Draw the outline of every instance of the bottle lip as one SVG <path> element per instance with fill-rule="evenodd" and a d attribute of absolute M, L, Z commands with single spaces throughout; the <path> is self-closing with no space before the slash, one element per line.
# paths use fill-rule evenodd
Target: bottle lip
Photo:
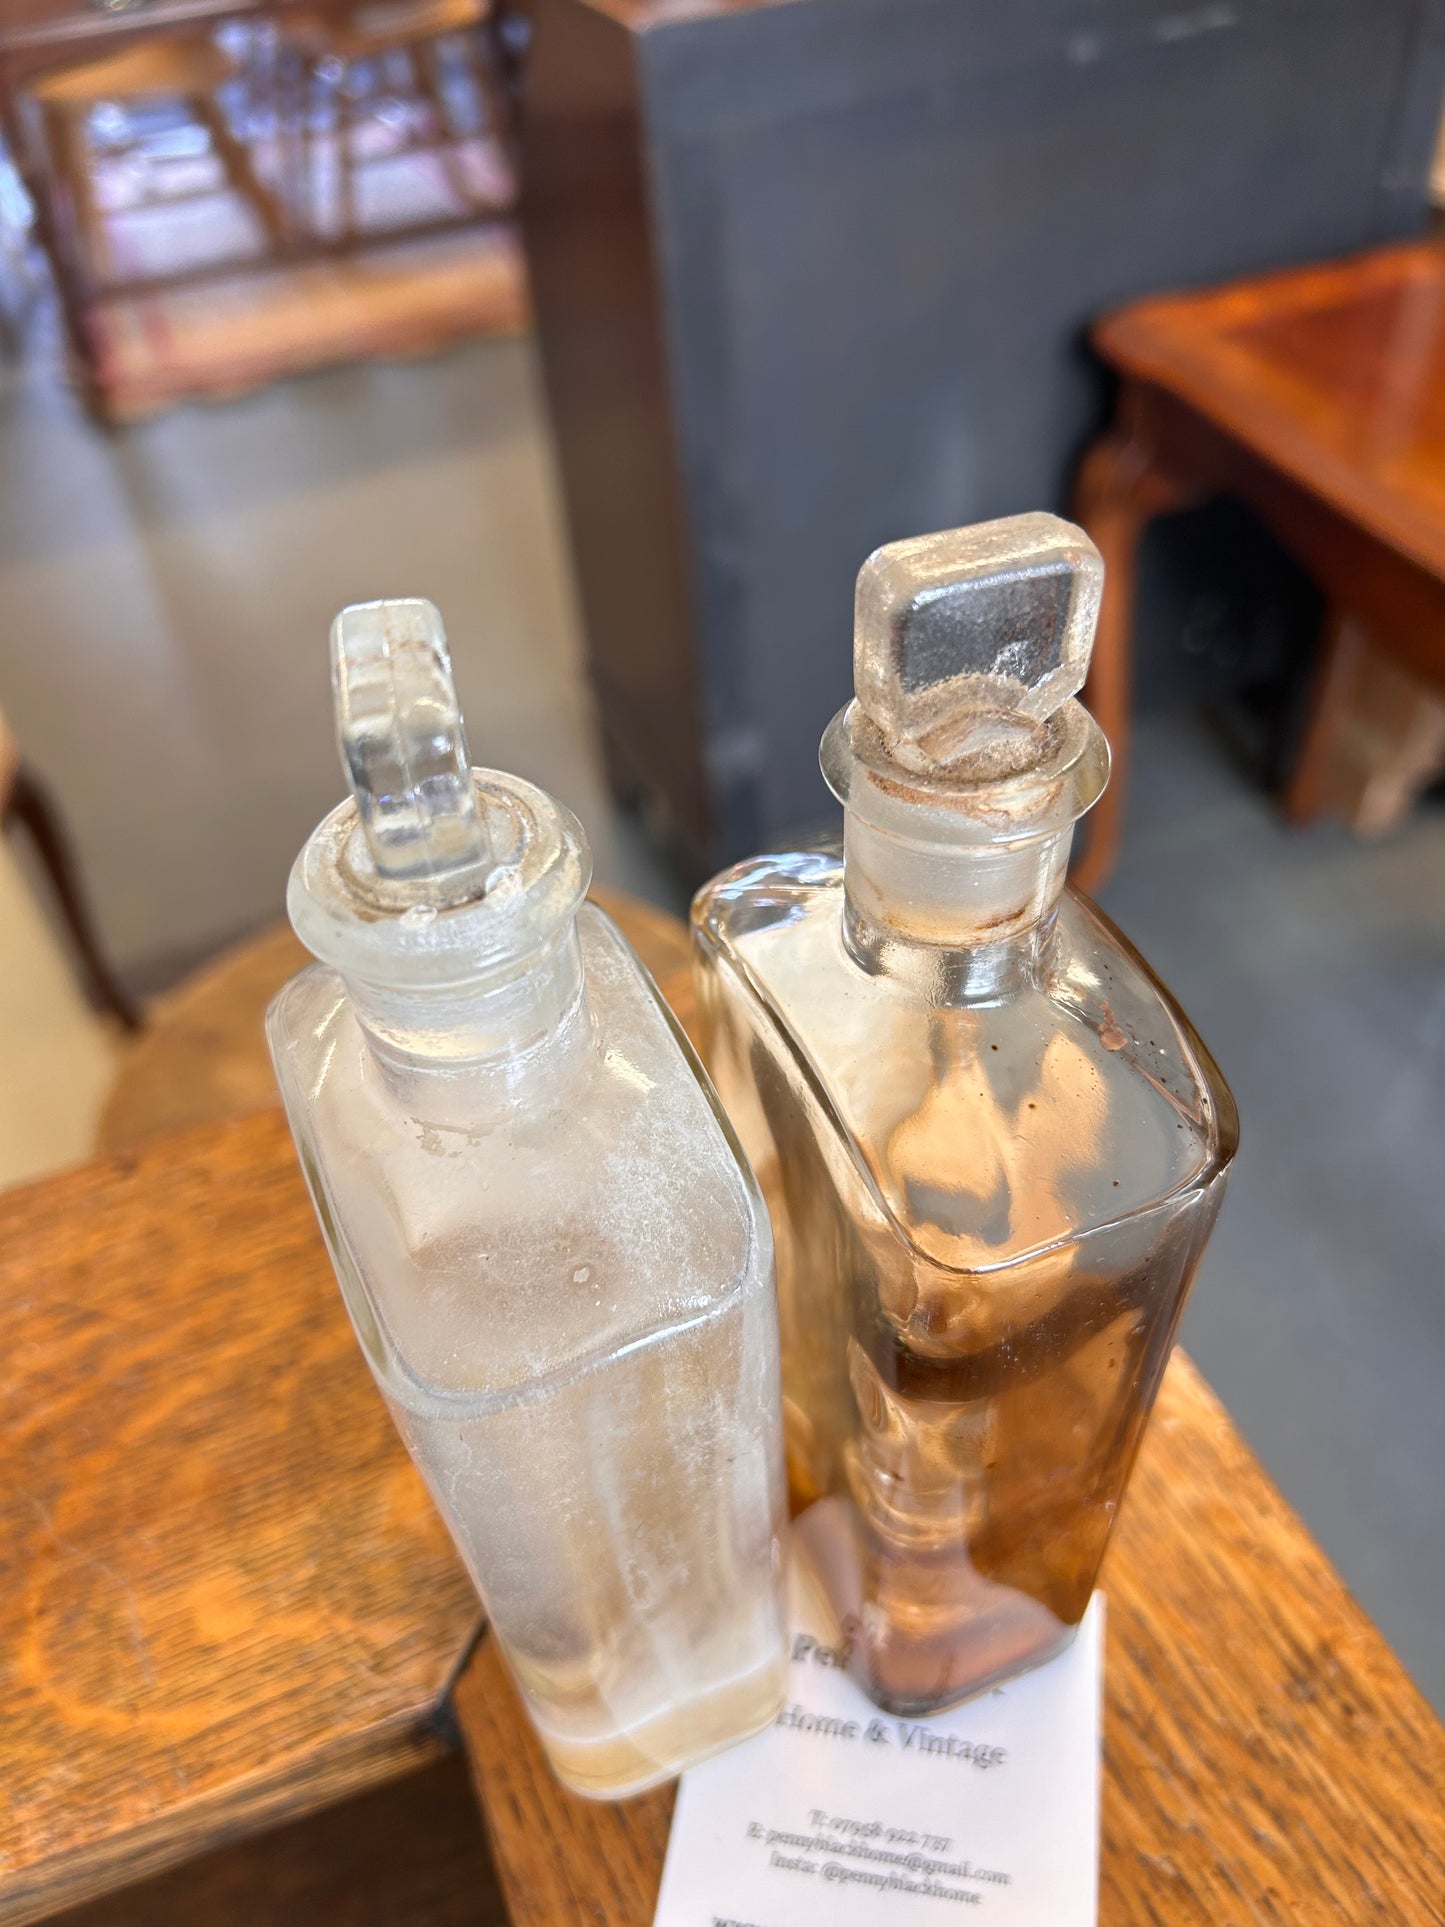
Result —
<path fill-rule="evenodd" d="M 316 957 L 348 977 L 385 987 L 443 990 L 522 974 L 575 916 L 591 878 L 591 856 L 585 833 L 572 812 L 535 786 L 505 772 L 473 768 L 470 775 L 491 848 L 486 872 L 470 874 L 457 901 L 420 901 L 415 887 L 380 874 L 371 858 L 354 797 L 330 812 L 308 839 L 292 869 L 287 892 L 288 915 L 298 938 Z"/>
<path fill-rule="evenodd" d="M 1022 766 L 974 773 L 924 773 L 904 767 L 890 752 L 883 735 L 854 699 L 831 719 L 820 744 L 820 766 L 829 788 L 848 811 L 900 840 L 927 846 L 996 845 L 1031 841 L 1063 833 L 1097 801 L 1108 781 L 1111 759 L 1107 741 L 1093 717 L 1077 701 L 1067 701 L 1044 723 L 1033 725 L 1031 739 L 1016 755 Z"/>

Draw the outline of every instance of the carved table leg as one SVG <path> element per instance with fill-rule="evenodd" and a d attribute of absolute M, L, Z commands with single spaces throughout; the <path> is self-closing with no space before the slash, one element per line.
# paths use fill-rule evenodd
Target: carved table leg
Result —
<path fill-rule="evenodd" d="M 1312 821 L 1320 812 L 1335 750 L 1368 641 L 1367 631 L 1356 618 L 1333 609 L 1327 617 L 1305 727 L 1284 794 L 1283 811 L 1287 820 L 1298 826 Z"/>
<path fill-rule="evenodd" d="M 1132 638 L 1137 550 L 1144 528 L 1153 517 L 1187 505 L 1202 492 L 1161 468 L 1146 446 L 1125 429 L 1115 427 L 1093 444 L 1083 459 L 1073 487 L 1073 514 L 1099 548 L 1105 564 L 1105 584 L 1096 639 L 1083 699 L 1107 735 L 1114 758 L 1111 782 L 1092 812 L 1086 847 L 1073 866 L 1072 881 L 1091 893 L 1108 877 L 1116 860 L 1121 831 L 1131 723 Z"/>

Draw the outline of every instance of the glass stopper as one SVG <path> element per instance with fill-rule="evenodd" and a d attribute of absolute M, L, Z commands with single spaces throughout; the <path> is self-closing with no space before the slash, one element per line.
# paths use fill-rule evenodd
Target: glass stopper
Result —
<path fill-rule="evenodd" d="M 1031 513 L 885 545 L 868 558 L 858 576 L 855 609 L 855 685 L 858 702 L 897 761 L 911 772 L 999 776 L 1027 765 L 1042 724 L 1082 687 L 1094 638 L 1103 578 L 1103 561 L 1083 530 L 1048 513 Z"/>
<path fill-rule="evenodd" d="M 484 880 L 492 855 L 471 775 L 467 746 L 441 616 L 432 603 L 418 597 L 349 605 L 336 617 L 331 630 L 333 688 L 339 748 L 376 873 L 388 880 L 431 879 L 455 886 L 465 871 L 476 869 Z"/>

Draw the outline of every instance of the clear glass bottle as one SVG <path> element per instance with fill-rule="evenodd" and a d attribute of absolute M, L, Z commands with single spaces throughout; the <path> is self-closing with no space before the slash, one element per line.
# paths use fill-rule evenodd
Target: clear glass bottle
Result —
<path fill-rule="evenodd" d="M 891 545 L 869 558 L 858 579 L 854 701 L 823 737 L 823 772 L 845 809 L 844 848 L 765 855 L 726 871 L 700 893 L 692 911 L 705 1058 L 769 1200 L 777 1245 L 786 1442 L 797 1538 L 821 1572 L 862 1683 L 878 1704 L 909 1716 L 935 1711 L 1049 1658 L 1071 1638 L 1088 1600 L 1238 1137 L 1234 1101 L 1209 1055 L 1168 992 L 1105 916 L 1064 884 L 1072 827 L 1107 781 L 1108 746 L 1078 702 L 1096 619 L 1103 564 L 1081 530 L 1035 514 Z"/>
<path fill-rule="evenodd" d="M 267 1018 L 273 1058 L 299 1154 L 352 1322 L 394 1419 L 461 1551 L 560 1779 L 581 1794 L 618 1798 L 656 1782 L 766 1724 L 780 1705 L 785 1679 L 782 1535 L 785 1526 L 772 1251 L 766 1210 L 714 1092 L 646 973 L 612 923 L 584 898 L 591 867 L 584 835 L 570 813 L 525 781 L 469 767 L 440 621 L 430 603 L 405 600 L 346 609 L 332 631 L 339 734 L 355 797 L 321 823 L 294 866 L 287 903 L 296 932 L 319 959 L 279 993 Z"/>

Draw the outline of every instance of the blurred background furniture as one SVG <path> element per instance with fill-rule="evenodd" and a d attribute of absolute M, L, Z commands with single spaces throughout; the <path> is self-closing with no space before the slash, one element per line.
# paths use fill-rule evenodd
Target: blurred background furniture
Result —
<path fill-rule="evenodd" d="M 1419 229 L 1445 74 L 1445 41 L 1433 0 L 1249 0 L 1182 11 L 1169 0 L 1102 8 L 1058 0 L 1002 8 L 944 0 L 773 0 L 745 8 L 714 0 L 680 10 L 665 0 L 538 0 L 523 139 L 525 239 L 597 698 L 618 794 L 644 798 L 697 872 L 822 816 L 815 747 L 826 720 L 850 692 L 851 585 L 862 558 L 882 540 L 1031 508 L 1065 506 L 1071 468 L 1106 412 L 1106 378 L 1081 348 L 1088 322 L 1130 297 L 1353 250 Z M 1148 650 L 1180 658 L 1182 617 L 1168 602 L 1143 613 Z"/>
<path fill-rule="evenodd" d="M 12 1819 L 0 1868 L 0 1922 L 62 1917 L 71 1927 L 315 1917 L 369 1927 L 501 1922 L 503 1905 L 451 1751 L 460 1736 L 474 1773 L 513 1927 L 649 1927 L 666 1836 L 670 1790 L 615 1808 L 571 1798 L 552 1783 L 492 1644 L 477 1641 L 480 1607 L 374 1388 L 347 1321 L 279 1108 L 267 1102 L 0 1196 L 0 1538 L 7 1570 L 0 1596 L 0 1773 Z M 1182 1355 L 1172 1363 L 1110 1559 L 1102 1917 L 1112 1927 L 1265 1918 L 1321 1921 L 1371 1908 L 1406 1923 L 1430 1919 L 1445 1840 L 1436 1792 L 1445 1763 L 1442 1729 Z M 618 920 L 656 965 L 679 1016 L 693 1015 L 683 926 L 617 899 Z M 252 950 L 252 985 L 291 965 L 275 944 Z"/>
<path fill-rule="evenodd" d="M 428 229 L 511 212 L 514 183 L 479 180 L 467 163 L 465 144 L 479 117 L 505 143 L 512 138 L 512 112 L 485 33 L 490 11 L 486 0 L 376 0 L 345 12 L 283 13 L 278 16 L 282 55 L 304 63 L 300 197 L 308 230 L 336 245 L 349 246 L 377 234 L 378 224 L 363 228 L 358 211 L 359 184 L 368 159 L 364 136 L 378 109 L 391 105 L 401 136 L 385 157 L 418 152 L 434 156 L 451 187 L 456 212 L 425 224 Z M 451 97 L 455 84 L 444 57 L 454 50 L 482 111 L 459 121 Z M 336 191 L 334 214 L 318 205 L 318 157 L 328 148 Z"/>
<path fill-rule="evenodd" d="M 35 227 L 60 293 L 72 360 L 87 401 L 104 421 L 127 420 L 189 393 L 227 393 L 326 359 L 415 352 L 474 329 L 516 328 L 525 311 L 509 218 L 515 201 L 514 104 L 502 74 L 496 27 L 481 0 L 154 0 L 100 9 L 83 0 L 31 0 L 0 18 L 0 100 L 6 144 L 34 208 Z"/>
<path fill-rule="evenodd" d="M 236 75 L 235 61 L 212 43 L 206 29 L 216 20 L 261 15 L 266 0 L 142 0 L 142 4 L 96 7 L 79 0 L 26 0 L 0 18 L 0 118 L 6 147 L 32 205 L 35 230 L 54 278 L 73 359 L 88 401 L 104 409 L 95 380 L 95 349 L 89 320 L 90 302 L 102 281 L 113 288 L 119 279 L 95 178 L 96 155 L 88 136 L 94 108 L 147 105 L 170 97 L 200 115 L 228 176 L 260 219 L 264 253 L 281 239 L 281 212 L 275 196 L 258 178 L 243 135 L 237 136 L 217 100 L 217 90 Z M 133 271 L 123 277 L 131 282 L 153 278 Z"/>
<path fill-rule="evenodd" d="M 44 153 L 40 173 L 50 205 L 50 230 L 55 236 L 53 263 L 57 276 L 66 280 L 66 305 L 76 305 L 116 284 L 119 278 L 107 227 L 97 201 L 91 126 L 96 110 L 107 106 L 132 111 L 157 103 L 176 103 L 204 132 L 223 169 L 226 184 L 242 198 L 256 219 L 258 243 L 284 247 L 288 237 L 281 203 L 257 175 L 249 148 L 234 132 L 218 98 L 222 88 L 243 78 L 240 63 L 208 35 L 192 33 L 145 39 L 106 55 L 37 76 L 27 92 L 40 111 Z M 122 136 L 108 144 L 114 157 L 136 157 L 144 169 L 145 143 Z"/>
<path fill-rule="evenodd" d="M 1093 814 L 1079 879 L 1094 888 L 1112 868 L 1122 820 L 1130 722 L 1135 562 L 1144 526 L 1152 516 L 1223 490 L 1243 499 L 1321 585 L 1329 611 L 1314 693 L 1284 801 L 1290 818 L 1304 823 L 1331 800 L 1369 828 L 1380 829 L 1440 770 L 1445 741 L 1445 247 L 1421 243 L 1244 281 L 1209 292 L 1141 301 L 1107 316 L 1093 331 L 1094 345 L 1121 379 L 1113 425 L 1085 456 L 1076 485 L 1074 511 L 1103 552 L 1108 576 L 1086 698 L 1109 736 L 1116 757 L 1114 780 Z"/>

